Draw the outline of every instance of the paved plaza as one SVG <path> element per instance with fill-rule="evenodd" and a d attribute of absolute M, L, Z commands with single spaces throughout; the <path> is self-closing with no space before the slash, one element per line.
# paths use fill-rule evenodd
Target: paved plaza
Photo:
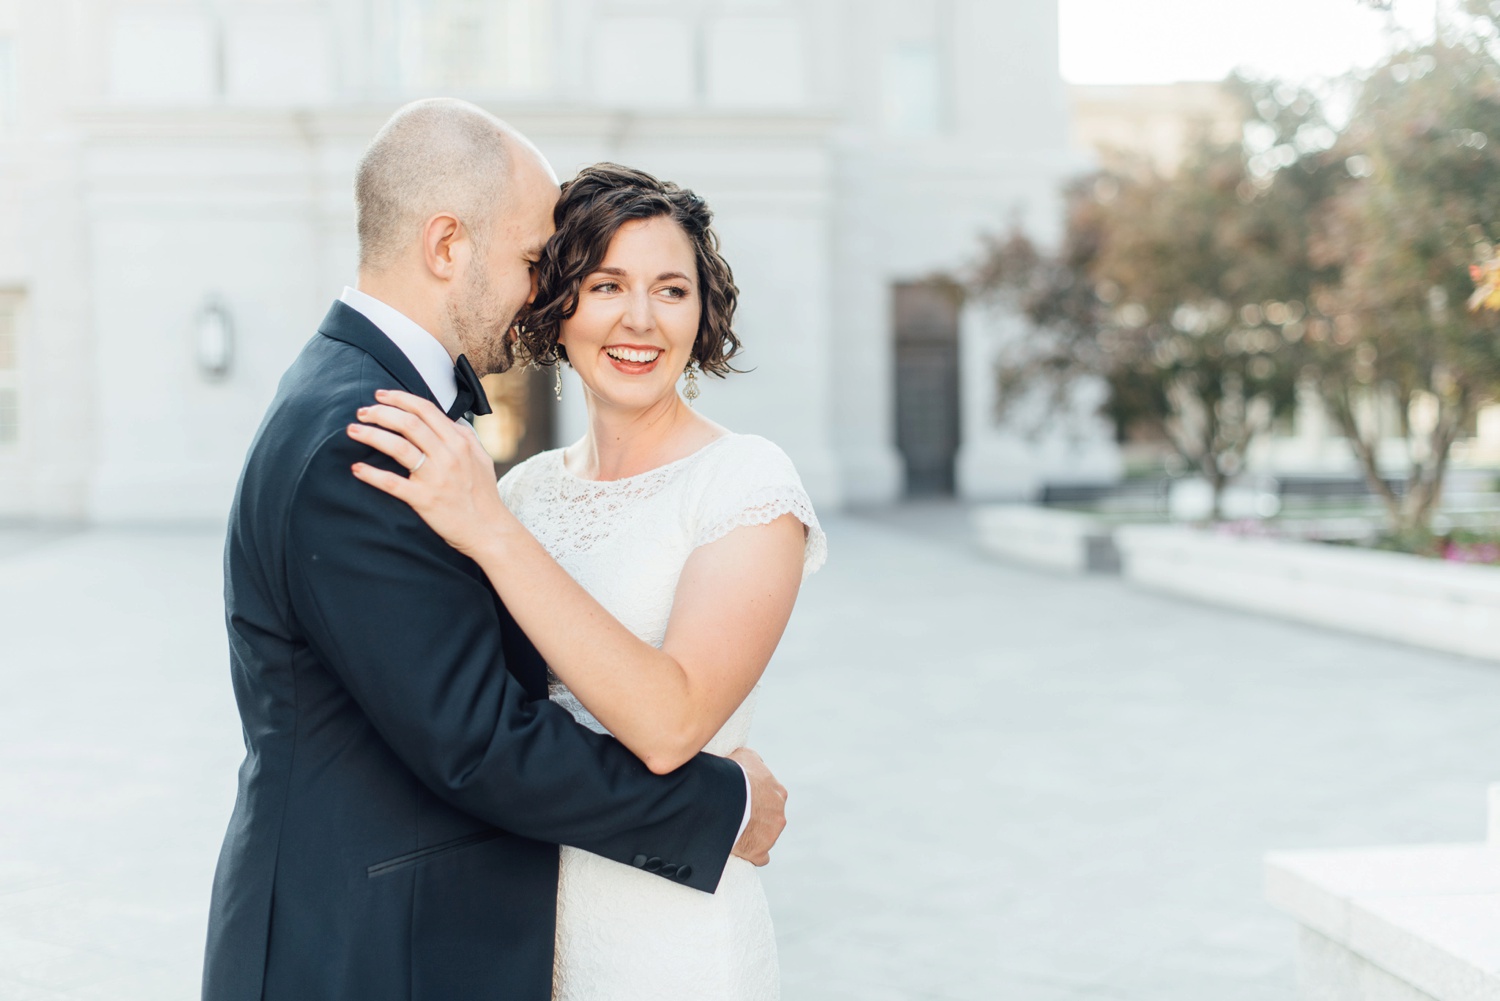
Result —
<path fill-rule="evenodd" d="M 765 876 L 779 931 L 786 1001 L 1129 999 L 1133 1001 L 1292 1001 L 1293 925 L 1262 902 L 1259 861 L 1265 850 L 1482 839 L 1484 785 L 1500 776 L 1500 667 L 1206 607 L 1135 590 L 1118 579 L 1072 579 L 993 564 L 971 551 L 957 509 L 936 507 L 838 519 L 830 525 L 831 563 L 809 583 L 766 682 L 754 742 L 790 788 L 790 827 Z M 241 750 L 221 626 L 217 532 L 0 533 L 0 1000 L 188 1001 L 196 996 L 208 890 Z"/>

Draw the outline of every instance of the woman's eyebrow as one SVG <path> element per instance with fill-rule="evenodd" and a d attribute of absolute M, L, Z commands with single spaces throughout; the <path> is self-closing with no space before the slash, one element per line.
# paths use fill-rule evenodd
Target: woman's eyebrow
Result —
<path fill-rule="evenodd" d="M 602 274 L 620 277 L 627 277 L 626 269 L 610 266 L 603 266 L 596 269 L 592 274 Z M 678 271 L 668 271 L 657 276 L 656 281 L 661 281 L 669 279 L 678 279 L 684 281 L 691 281 L 688 275 Z"/>

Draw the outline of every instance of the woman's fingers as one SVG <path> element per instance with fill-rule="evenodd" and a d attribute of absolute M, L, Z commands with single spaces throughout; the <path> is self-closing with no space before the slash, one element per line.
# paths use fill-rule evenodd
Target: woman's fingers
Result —
<path fill-rule="evenodd" d="M 410 472 L 415 470 L 425 462 L 426 454 L 406 438 L 381 428 L 363 424 L 352 424 L 348 426 L 347 432 L 351 438 L 387 455 Z"/>
<path fill-rule="evenodd" d="M 398 390 L 377 390 L 375 395 L 378 402 L 404 411 L 416 417 L 441 437 L 445 437 L 456 430 L 456 424 L 446 414 L 429 401 L 413 394 Z"/>
<path fill-rule="evenodd" d="M 355 477 L 410 505 L 415 505 L 417 485 L 409 478 L 363 463 L 354 463 L 351 468 Z"/>
<path fill-rule="evenodd" d="M 418 416 L 393 406 L 378 404 L 360 408 L 357 413 L 358 419 L 365 424 L 378 426 L 403 437 L 423 453 L 430 457 L 452 449 L 442 436 Z"/>
<path fill-rule="evenodd" d="M 465 444 L 472 458 L 478 467 L 488 470 L 492 477 L 494 466 L 494 460 L 480 441 L 476 433 L 469 433 L 464 435 L 465 439 Z"/>

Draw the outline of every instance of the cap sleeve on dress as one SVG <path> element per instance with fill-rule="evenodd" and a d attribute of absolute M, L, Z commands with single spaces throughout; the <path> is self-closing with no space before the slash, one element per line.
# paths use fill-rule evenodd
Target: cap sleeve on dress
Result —
<path fill-rule="evenodd" d="M 792 461 L 778 446 L 766 439 L 751 435 L 736 435 L 733 441 L 724 442 L 705 471 L 706 478 L 698 498 L 693 548 L 714 542 L 740 527 L 769 524 L 786 514 L 792 514 L 804 525 L 806 533 L 803 569 L 804 578 L 815 572 L 826 560 L 828 542 Z"/>

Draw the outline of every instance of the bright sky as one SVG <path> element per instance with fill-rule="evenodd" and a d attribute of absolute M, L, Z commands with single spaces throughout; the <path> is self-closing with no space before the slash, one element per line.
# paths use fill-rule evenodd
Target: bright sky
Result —
<path fill-rule="evenodd" d="M 1254 71 L 1255 75 L 1301 80 L 1330 76 L 1375 62 L 1390 47 L 1383 30 L 1388 17 L 1354 0 L 1060 0 L 1061 72 L 1067 82 L 1082 84 L 1166 83 L 1184 80 L 1218 80 L 1238 67 Z M 1436 0 L 1395 0 L 1393 15 L 1399 25 L 1430 38 Z"/>

